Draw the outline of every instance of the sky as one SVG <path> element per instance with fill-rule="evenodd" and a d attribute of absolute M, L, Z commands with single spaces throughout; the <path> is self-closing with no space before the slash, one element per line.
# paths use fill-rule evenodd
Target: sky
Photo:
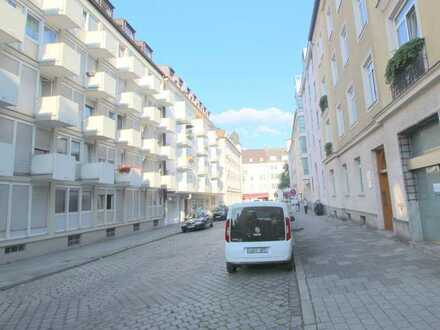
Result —
<path fill-rule="evenodd" d="M 302 72 L 301 50 L 306 45 L 313 4 L 313 0 L 210 0 L 112 0 L 115 10 L 115 17 L 125 17 L 136 30 L 136 38 L 146 41 L 154 50 L 154 61 L 158 64 L 169 64 L 203 102 L 211 113 L 211 119 L 219 127 L 230 133 L 234 130 L 239 133 L 242 148 L 260 148 L 285 147 L 290 134 L 294 108 L 294 77 Z"/>

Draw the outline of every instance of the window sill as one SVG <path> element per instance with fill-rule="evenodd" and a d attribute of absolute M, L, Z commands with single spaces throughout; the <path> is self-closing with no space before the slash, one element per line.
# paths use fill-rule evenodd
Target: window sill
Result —
<path fill-rule="evenodd" d="M 367 23 L 364 24 L 361 29 L 358 33 L 357 38 L 357 42 L 359 43 L 363 41 L 365 37 L 366 26 L 368 25 L 368 20 Z"/>

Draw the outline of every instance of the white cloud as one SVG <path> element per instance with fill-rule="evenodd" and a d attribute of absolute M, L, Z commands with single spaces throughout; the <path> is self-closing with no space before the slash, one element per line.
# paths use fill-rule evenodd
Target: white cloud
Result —
<path fill-rule="evenodd" d="M 245 124 L 243 125 L 255 124 L 259 126 L 261 125 L 272 126 L 279 124 L 285 125 L 286 123 L 290 124 L 293 118 L 292 114 L 281 110 L 280 108 L 271 107 L 263 110 L 259 110 L 252 108 L 244 108 L 237 110 L 228 110 L 221 113 L 216 114 L 212 114 L 211 119 L 218 125 L 236 125 Z"/>
<path fill-rule="evenodd" d="M 267 126 L 261 125 L 256 128 L 256 132 L 258 133 L 267 134 L 275 135 L 279 135 L 282 133 L 278 130 Z"/>

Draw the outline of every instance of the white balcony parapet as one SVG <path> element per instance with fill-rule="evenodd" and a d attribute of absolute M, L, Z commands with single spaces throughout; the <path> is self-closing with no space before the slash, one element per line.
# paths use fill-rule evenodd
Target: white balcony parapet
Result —
<path fill-rule="evenodd" d="M 119 103 L 121 110 L 128 112 L 135 113 L 142 113 L 143 107 L 143 98 L 138 94 L 134 92 L 123 92 L 122 94 L 121 92 Z"/>
<path fill-rule="evenodd" d="M 80 76 L 80 54 L 64 42 L 59 42 L 57 43 L 44 44 L 40 64 L 40 69 L 43 74 L 50 77 L 61 77 Z"/>
<path fill-rule="evenodd" d="M 156 99 L 156 101 L 163 105 L 168 106 L 172 106 L 173 104 L 173 95 L 171 91 L 167 90 L 164 90 L 152 96 Z"/>
<path fill-rule="evenodd" d="M 190 114 L 187 105 L 188 104 L 184 101 L 179 101 L 174 104 L 174 112 L 177 124 L 187 124 L 191 123 L 191 121 Z"/>
<path fill-rule="evenodd" d="M 156 107 L 150 106 L 148 107 L 144 107 L 143 110 L 141 117 L 142 122 L 148 124 L 155 126 L 158 126 L 160 123 L 160 116 L 159 109 Z"/>
<path fill-rule="evenodd" d="M 47 22 L 51 25 L 60 29 L 65 29 L 78 28 L 82 26 L 83 11 L 79 1 L 75 0 L 42 0 L 42 8 L 45 13 Z"/>
<path fill-rule="evenodd" d="M 191 135 L 185 132 L 180 132 L 182 133 L 177 134 L 177 145 L 180 147 L 190 147 L 192 143 L 192 140 Z"/>
<path fill-rule="evenodd" d="M 140 79 L 144 74 L 144 68 L 141 62 L 133 56 L 126 56 L 124 57 L 120 57 L 112 59 L 113 64 L 118 70 L 118 75 L 123 79 Z"/>
<path fill-rule="evenodd" d="M 160 149 L 160 156 L 169 160 L 174 160 L 175 158 L 176 150 L 172 146 L 166 145 L 168 146 L 161 146 Z"/>
<path fill-rule="evenodd" d="M 80 127 L 80 113 L 78 104 L 70 100 L 63 96 L 49 96 L 41 98 L 40 106 L 36 115 L 36 121 L 40 126 L 52 128 L 65 127 Z"/>
<path fill-rule="evenodd" d="M 80 173 L 81 180 L 88 181 L 101 184 L 114 184 L 115 180 L 115 165 L 113 164 L 102 162 L 96 162 L 94 163 L 86 163 L 81 166 L 81 175 Z"/>
<path fill-rule="evenodd" d="M 2 18 L 0 21 L 0 43 L 22 43 L 24 39 L 25 32 L 26 16 L 20 8 L 15 7 L 6 1 L 0 1 L 0 13 L 2 13 Z"/>
<path fill-rule="evenodd" d="M 150 154 L 155 156 L 159 156 L 160 154 L 160 148 L 158 142 L 159 141 L 155 138 L 144 138 L 142 141 L 142 149 Z"/>
<path fill-rule="evenodd" d="M 1 143 L 0 141 L 0 153 L 2 160 L 1 162 L 0 160 L 0 176 L 13 176 L 14 174 L 14 146 L 11 144 L 5 143 Z"/>
<path fill-rule="evenodd" d="M 177 169 L 180 171 L 185 171 L 189 169 L 190 165 L 187 156 L 181 156 L 177 158 Z"/>
<path fill-rule="evenodd" d="M 137 84 L 139 88 L 139 92 L 141 93 L 150 95 L 159 93 L 160 91 L 161 84 L 160 80 L 154 75 L 150 74 L 144 76 L 136 81 L 136 85 Z"/>
<path fill-rule="evenodd" d="M 120 169 L 116 172 L 115 181 L 117 183 L 121 184 L 125 184 L 131 187 L 141 187 L 143 184 L 143 176 L 141 170 L 137 168 L 129 167 L 129 171 L 123 171 Z"/>
<path fill-rule="evenodd" d="M 115 140 L 116 136 L 116 121 L 106 116 L 100 115 L 96 116 L 92 116 L 86 119 L 84 123 L 84 133 L 87 137 L 97 139 L 110 139 Z"/>
<path fill-rule="evenodd" d="M 87 93 L 88 98 L 89 97 L 100 99 L 112 98 L 116 98 L 116 81 L 109 73 L 102 71 L 104 72 L 97 72 L 92 76 L 88 78 L 86 94 Z"/>
<path fill-rule="evenodd" d="M 45 154 L 35 155 L 32 157 L 31 170 L 31 176 L 41 176 L 48 179 L 63 181 L 75 181 L 76 165 L 76 161 L 72 156 L 63 154 L 54 153 Z"/>
<path fill-rule="evenodd" d="M 160 188 L 161 186 L 161 176 L 159 172 L 144 172 L 143 175 L 144 182 L 148 187 L 153 188 Z"/>
<path fill-rule="evenodd" d="M 5 70 L 0 70 L 0 105 L 9 106 L 16 106 L 18 99 L 18 91 L 20 83 L 19 80 L 19 76 L 16 75 Z"/>
<path fill-rule="evenodd" d="M 193 131 L 195 135 L 196 136 L 200 136 L 207 137 L 208 133 L 208 131 L 203 120 L 204 119 L 194 119 L 193 122 Z"/>
<path fill-rule="evenodd" d="M 108 31 L 103 30 L 99 31 L 89 31 L 85 32 L 83 39 L 88 48 L 88 52 L 93 56 L 104 59 L 113 58 L 117 56 L 118 52 L 118 44 L 116 38 Z"/>
<path fill-rule="evenodd" d="M 141 149 L 142 145 L 141 131 L 134 129 L 120 129 L 122 130 L 118 130 L 118 137 L 117 142 L 120 143 L 128 145 L 126 146 L 128 147 Z"/>
<path fill-rule="evenodd" d="M 215 130 L 212 130 L 208 131 L 208 142 L 210 146 L 216 146 L 217 144 L 217 132 Z"/>
<path fill-rule="evenodd" d="M 206 165 L 202 165 L 198 164 L 200 165 L 197 168 L 197 175 L 200 176 L 207 176 L 208 174 L 208 166 Z"/>
<path fill-rule="evenodd" d="M 186 181 L 182 181 L 184 182 L 179 182 L 177 185 L 177 190 L 180 192 L 194 192 L 194 184 Z"/>
<path fill-rule="evenodd" d="M 166 190 L 175 191 L 177 187 L 176 179 L 176 176 L 174 175 L 165 175 L 161 176 L 161 186 L 164 186 L 168 189 Z"/>
<path fill-rule="evenodd" d="M 175 132 L 176 130 L 176 123 L 174 119 L 169 117 L 165 118 L 161 118 L 160 121 L 159 128 L 168 132 Z"/>

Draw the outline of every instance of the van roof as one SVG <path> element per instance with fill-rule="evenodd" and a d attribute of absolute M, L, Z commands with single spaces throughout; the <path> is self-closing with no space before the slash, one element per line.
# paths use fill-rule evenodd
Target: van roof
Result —
<path fill-rule="evenodd" d="M 286 206 L 286 204 L 281 202 L 267 201 L 249 201 L 247 202 L 242 202 L 233 204 L 228 208 L 234 208 L 253 207 L 265 207 L 263 206 L 270 207 L 278 207 L 285 208 Z"/>

